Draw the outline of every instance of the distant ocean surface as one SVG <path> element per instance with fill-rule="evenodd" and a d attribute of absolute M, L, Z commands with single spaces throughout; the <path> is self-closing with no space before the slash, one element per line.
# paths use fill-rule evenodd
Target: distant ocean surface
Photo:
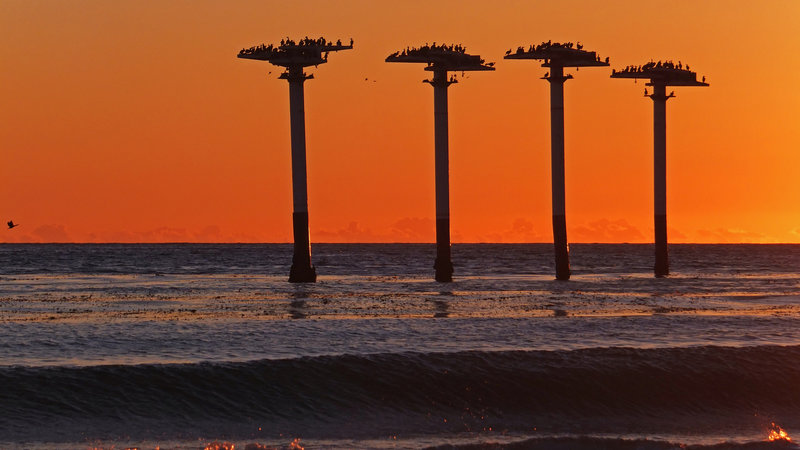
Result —
<path fill-rule="evenodd" d="M 184 244 L 132 245 L 1 244 L 0 261 L 0 448 L 262 448 L 613 449 L 746 449 L 799 448 L 787 440 L 767 441 L 771 430 L 800 436 L 800 245 L 671 245 L 671 277 L 659 279 L 652 277 L 653 247 L 649 245 L 577 244 L 571 246 L 572 280 L 554 281 L 552 244 L 458 244 L 453 246 L 454 283 L 433 282 L 434 244 L 319 244 L 312 247 L 318 283 L 288 284 L 292 245 Z"/>

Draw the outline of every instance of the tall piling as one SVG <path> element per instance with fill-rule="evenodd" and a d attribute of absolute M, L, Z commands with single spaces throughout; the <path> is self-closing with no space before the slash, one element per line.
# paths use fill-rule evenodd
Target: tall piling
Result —
<path fill-rule="evenodd" d="M 451 255 L 450 228 L 449 167 L 448 87 L 456 82 L 455 77 L 448 78 L 448 72 L 487 71 L 494 70 L 493 63 L 487 63 L 478 55 L 468 54 L 462 45 L 439 45 L 435 44 L 409 48 L 393 53 L 386 58 L 386 62 L 421 63 L 426 64 L 425 70 L 433 73 L 432 80 L 422 80 L 431 85 L 434 91 L 434 129 L 435 191 L 435 218 L 436 254 L 434 264 L 435 278 L 436 282 L 452 282 L 454 270 Z"/>
<path fill-rule="evenodd" d="M 316 271 L 311 262 L 311 253 L 308 206 L 306 144 L 305 133 L 304 89 L 304 83 L 307 77 L 301 67 L 293 67 L 289 69 L 287 78 L 289 85 L 291 141 L 292 184 L 293 190 L 293 227 L 294 247 L 292 263 L 289 278 L 289 282 L 316 282 Z"/>
<path fill-rule="evenodd" d="M 565 138 L 564 101 L 564 83 L 573 76 L 564 74 L 564 67 L 589 67 L 608 66 L 608 58 L 602 61 L 596 52 L 585 50 L 580 43 L 561 43 L 548 41 L 537 45 L 532 45 L 527 48 L 520 46 L 514 52 L 511 48 L 506 54 L 505 59 L 542 60 L 542 67 L 548 67 L 550 72 L 542 78 L 549 82 L 550 88 L 551 161 L 551 182 L 553 237 L 555 258 L 556 280 L 569 281 L 571 274 L 566 224 L 565 173 Z"/>
<path fill-rule="evenodd" d="M 666 104 L 667 100 L 674 97 L 674 91 L 667 95 L 666 86 L 708 86 L 703 76 L 702 81 L 697 81 L 697 74 L 689 70 L 689 65 L 684 66 L 681 62 L 675 63 L 671 61 L 651 61 L 645 64 L 637 66 L 628 66 L 621 70 L 612 70 L 611 78 L 645 79 L 650 81 L 645 84 L 653 89 L 649 95 L 645 87 L 645 96 L 650 98 L 653 102 L 653 169 L 654 203 L 654 232 L 655 254 L 654 275 L 658 278 L 667 277 L 670 272 L 667 231 L 666 156 Z"/>
<path fill-rule="evenodd" d="M 308 201 L 304 97 L 304 82 L 314 77 L 303 72 L 305 67 L 316 66 L 327 62 L 329 53 L 353 48 L 353 40 L 347 45 L 338 40 L 335 43 L 324 38 L 311 39 L 307 37 L 296 41 L 289 39 L 282 40 L 279 45 L 260 45 L 242 49 L 237 56 L 239 58 L 266 61 L 276 66 L 284 67 L 285 71 L 277 78 L 288 80 L 289 86 L 293 210 L 292 215 L 294 245 L 292 263 L 288 281 L 294 283 L 315 282 L 317 277 L 315 268 L 312 264 L 311 253 Z"/>
<path fill-rule="evenodd" d="M 569 280 L 571 274 L 569 259 L 569 249 L 567 237 L 565 206 L 565 181 L 564 128 L 564 82 L 568 79 L 563 76 L 563 66 L 552 65 L 548 80 L 550 85 L 551 117 L 551 174 L 552 196 L 552 212 L 556 273 L 556 280 Z"/>
<path fill-rule="evenodd" d="M 435 161 L 435 195 L 436 229 L 436 258 L 434 263 L 435 275 L 435 280 L 441 282 L 452 282 L 453 268 L 451 256 L 450 227 L 449 176 L 449 155 L 448 88 L 450 83 L 447 79 L 447 71 L 438 69 L 434 74 L 431 84 L 434 90 Z"/>
<path fill-rule="evenodd" d="M 653 83 L 654 92 L 651 96 L 653 103 L 654 130 L 653 134 L 654 140 L 654 202 L 655 258 L 654 273 L 656 277 L 663 277 L 669 275 L 669 263 L 667 237 L 666 186 L 666 102 L 668 98 L 666 94 L 666 86 L 662 83 Z"/>

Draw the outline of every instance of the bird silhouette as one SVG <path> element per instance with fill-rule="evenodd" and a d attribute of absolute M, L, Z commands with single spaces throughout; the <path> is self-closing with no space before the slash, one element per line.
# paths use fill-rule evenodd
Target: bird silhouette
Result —
<path fill-rule="evenodd" d="M 7 221 L 8 229 L 13 229 L 15 227 L 19 226 L 19 224 L 15 224 L 12 219 L 12 221 Z"/>

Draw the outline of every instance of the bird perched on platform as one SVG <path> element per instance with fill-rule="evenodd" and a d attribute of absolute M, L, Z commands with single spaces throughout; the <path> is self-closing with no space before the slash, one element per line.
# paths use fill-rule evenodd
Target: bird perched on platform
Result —
<path fill-rule="evenodd" d="M 19 224 L 15 224 L 12 219 L 12 221 L 7 221 L 8 229 L 13 229 L 15 227 L 19 226 Z"/>

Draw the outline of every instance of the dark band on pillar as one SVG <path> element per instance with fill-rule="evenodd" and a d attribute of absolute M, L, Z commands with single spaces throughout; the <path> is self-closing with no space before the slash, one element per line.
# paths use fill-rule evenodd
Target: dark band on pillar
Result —
<path fill-rule="evenodd" d="M 663 277 L 669 275 L 669 262 L 668 251 L 667 228 L 667 219 L 666 215 L 654 215 L 655 241 L 655 261 L 654 272 L 656 277 Z"/>
<path fill-rule="evenodd" d="M 294 212 L 293 217 L 294 245 L 294 250 L 292 264 L 290 271 L 289 282 L 316 282 L 316 272 L 311 263 L 311 253 L 309 233 L 309 221 L 307 212 Z"/>
<path fill-rule="evenodd" d="M 553 215 L 554 242 L 556 269 L 556 280 L 569 280 L 571 274 L 569 258 L 569 249 L 566 230 L 566 222 L 565 215 Z"/>
<path fill-rule="evenodd" d="M 435 273 L 435 280 L 439 282 L 451 282 L 454 270 L 451 257 L 450 232 L 450 218 L 442 218 L 436 220 L 436 230 L 437 254 L 434 265 Z"/>

